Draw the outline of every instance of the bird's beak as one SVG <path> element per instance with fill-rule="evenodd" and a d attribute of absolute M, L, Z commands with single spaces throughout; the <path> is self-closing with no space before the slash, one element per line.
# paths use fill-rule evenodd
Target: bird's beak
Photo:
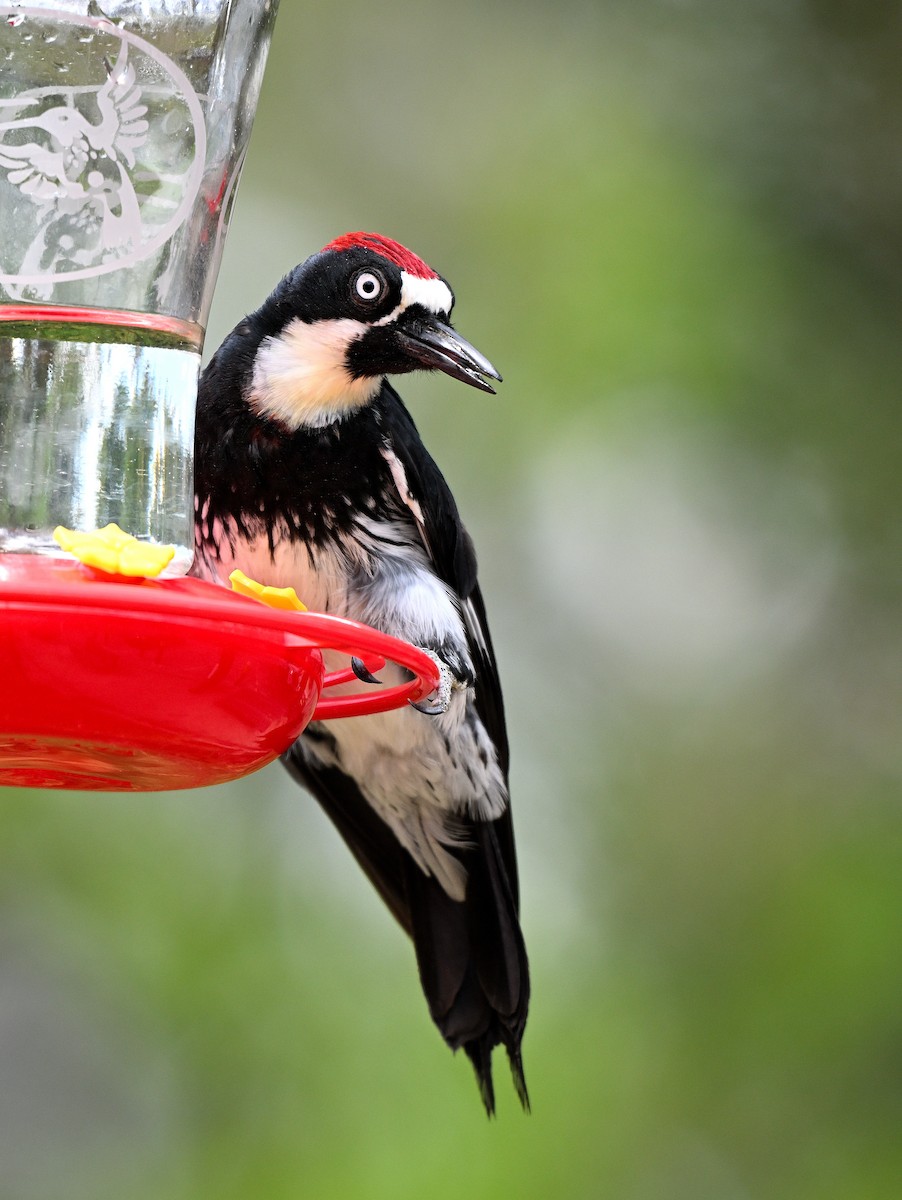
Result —
<path fill-rule="evenodd" d="M 500 382 L 502 377 L 491 362 L 455 331 L 447 322 L 431 314 L 412 316 L 395 330 L 396 342 L 401 351 L 419 367 L 430 370 L 440 370 L 452 377 L 494 395 L 496 390 L 486 381 L 485 376 Z"/>

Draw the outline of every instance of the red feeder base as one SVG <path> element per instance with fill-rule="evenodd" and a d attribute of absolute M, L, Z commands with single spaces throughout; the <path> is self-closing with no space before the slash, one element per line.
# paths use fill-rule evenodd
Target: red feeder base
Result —
<path fill-rule="evenodd" d="M 436 666 L 422 651 L 361 625 L 323 614 L 283 612 L 196 579 L 126 581 L 105 576 L 61 559 L 2 554 L 0 564 L 0 785 L 103 790 L 163 790 L 222 783 L 258 769 L 283 753 L 310 721 L 384 711 L 427 696 L 439 684 Z M 358 656 L 375 672 L 389 659 L 413 672 L 410 684 L 321 699 L 322 689 L 354 680 L 350 669 L 326 675 L 321 652 L 327 648 Z"/>

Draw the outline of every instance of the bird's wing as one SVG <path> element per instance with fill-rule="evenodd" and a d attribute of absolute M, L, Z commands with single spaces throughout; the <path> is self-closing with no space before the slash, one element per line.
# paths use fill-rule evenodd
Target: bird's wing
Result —
<path fill-rule="evenodd" d="M 460 836 L 453 852 L 468 873 L 465 901 L 452 900 L 434 876 L 426 874 L 367 802 L 356 782 L 339 768 L 325 765 L 323 755 L 307 751 L 310 738 L 329 738 L 328 732 L 310 730 L 282 758 L 289 771 L 317 798 L 394 916 L 413 939 L 421 981 L 433 1019 L 450 1047 L 464 1049 L 475 1068 L 484 1104 L 490 1113 L 495 1109 L 490 1057 L 494 1045 L 503 1044 L 509 1056 L 515 1086 L 523 1105 L 529 1107 L 520 1052 L 529 995 L 528 962 L 518 919 L 518 881 L 510 806 L 495 820 L 478 821 L 462 813 L 454 814 Z M 380 399 L 385 452 L 400 497 L 411 513 L 436 573 L 458 596 L 476 676 L 475 708 L 495 745 L 506 780 L 508 765 L 508 748 L 500 683 L 482 599 L 477 582 L 475 553 L 445 479 L 422 444 L 413 421 L 397 394 L 385 383 Z"/>
<path fill-rule="evenodd" d="M 127 44 L 123 41 L 115 67 L 108 69 L 107 81 L 97 94 L 96 100 L 103 119 L 100 126 L 94 128 L 94 135 L 104 150 L 112 155 L 120 153 L 130 168 L 135 166 L 135 153 L 146 141 L 149 124 L 145 117 L 148 111 L 147 106 L 141 103 L 142 93 L 138 85 L 135 67 L 127 61 Z"/>
<path fill-rule="evenodd" d="M 39 202 L 61 198 L 74 190 L 83 191 L 79 184 L 66 184 L 64 152 L 55 151 L 36 143 L 28 143 L 24 145 L 0 147 L 0 166 L 7 170 L 9 181 L 26 195 L 33 197 Z"/>
<path fill-rule="evenodd" d="M 476 710 L 496 748 L 500 765 L 506 780 L 509 767 L 509 752 L 502 695 L 497 665 L 477 576 L 477 561 L 472 541 L 463 524 L 453 495 L 439 468 L 423 445 L 413 419 L 394 389 L 385 383 L 381 396 L 385 419 L 383 430 L 387 444 L 389 464 L 401 499 L 411 512 L 437 575 L 452 589 L 458 598 L 477 681 L 475 696 Z"/>
<path fill-rule="evenodd" d="M 474 1065 L 487 1109 L 493 1106 L 490 1064 L 491 1046 L 502 1042 L 509 1054 L 516 1089 L 525 1107 L 529 1107 L 519 1050 L 529 997 L 527 957 L 518 921 L 519 886 L 511 809 L 509 803 L 500 817 L 486 822 L 465 818 L 459 856 L 468 873 L 467 894 L 463 905 L 454 902 L 414 865 L 406 867 L 405 882 L 420 973 L 432 1015 L 450 1045 L 463 1047 Z M 412 514 L 436 572 L 458 597 L 476 677 L 474 708 L 496 747 L 499 763 L 507 781 L 509 754 L 501 686 L 483 600 L 478 584 L 475 551 L 444 476 L 423 445 L 414 422 L 397 393 L 386 383 L 381 395 L 388 460 L 399 495 Z"/>

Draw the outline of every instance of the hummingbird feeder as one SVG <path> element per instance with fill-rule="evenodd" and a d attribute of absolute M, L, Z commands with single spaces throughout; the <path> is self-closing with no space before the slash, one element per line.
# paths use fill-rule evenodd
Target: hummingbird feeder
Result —
<path fill-rule="evenodd" d="M 152 791 L 224 782 L 257 769 L 284 752 L 309 722 L 383 711 L 422 699 L 438 686 L 438 669 L 426 653 L 360 624 L 313 612 L 251 584 L 241 593 L 185 575 L 192 561 L 194 409 L 204 331 L 275 19 L 278 0 L 111 1 L 101 10 L 89 0 L 51 0 L 11 6 L 0 25 L 0 486 L 0 785 Z M 410 673 L 410 682 L 361 693 L 351 665 L 326 672 L 323 650 L 359 659 L 371 673 L 391 660 Z"/>

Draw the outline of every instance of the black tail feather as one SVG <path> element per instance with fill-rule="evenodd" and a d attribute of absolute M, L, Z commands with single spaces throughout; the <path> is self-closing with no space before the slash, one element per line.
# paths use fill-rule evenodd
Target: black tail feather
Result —
<path fill-rule="evenodd" d="M 508 1046 L 507 1050 L 513 1082 L 519 1100 L 525 1112 L 531 1112 L 531 1105 L 525 1079 L 521 1052 L 519 1046 L 513 1049 Z"/>
<path fill-rule="evenodd" d="M 472 823 L 470 844 L 458 851 L 468 873 L 466 898 L 463 902 L 452 901 L 434 879 L 426 875 L 408 858 L 405 873 L 414 942 L 422 984 L 434 1022 L 452 1049 L 463 1048 L 474 1067 L 483 1101 L 490 1116 L 494 1111 L 491 1059 L 494 1046 L 503 1044 L 510 1060 L 515 1087 L 523 1108 L 529 1111 L 529 1100 L 522 1067 L 521 1046 L 529 999 L 528 963 L 516 907 L 495 827 L 499 822 Z"/>
<path fill-rule="evenodd" d="M 465 1044 L 464 1049 L 474 1068 L 480 1095 L 488 1117 L 495 1117 L 495 1099 L 491 1060 L 492 1056 L 492 1046 L 487 1039 L 477 1039 Z"/>

